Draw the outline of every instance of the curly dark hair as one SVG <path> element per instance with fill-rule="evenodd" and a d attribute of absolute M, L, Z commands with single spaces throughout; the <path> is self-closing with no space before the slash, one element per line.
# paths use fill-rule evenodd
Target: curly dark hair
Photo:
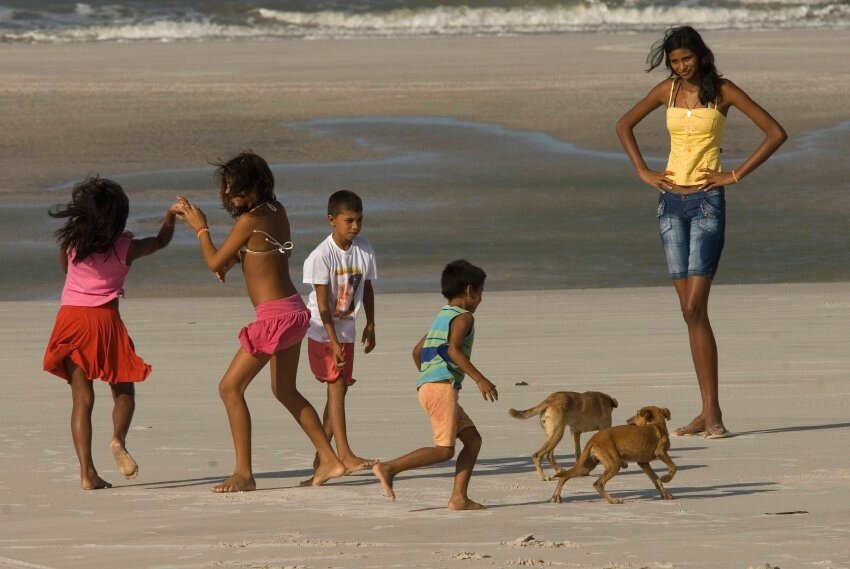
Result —
<path fill-rule="evenodd" d="M 697 31 L 689 26 L 672 27 L 665 31 L 664 37 L 657 41 L 653 45 L 647 57 L 647 73 L 660 66 L 662 61 L 670 72 L 670 78 L 674 78 L 675 74 L 670 66 L 669 55 L 672 51 L 679 49 L 688 49 L 695 53 L 699 62 L 699 100 L 702 106 L 719 99 L 721 92 L 722 76 L 716 69 L 713 54 Z"/>
<path fill-rule="evenodd" d="M 248 151 L 239 154 L 225 161 L 221 159 L 211 164 L 216 167 L 214 176 L 219 189 L 223 207 L 231 217 L 237 218 L 257 205 L 269 201 L 277 200 L 274 191 L 274 177 L 266 161 L 255 153 Z M 233 206 L 231 199 L 237 197 L 244 197 L 255 194 L 256 202 L 240 207 Z"/>
<path fill-rule="evenodd" d="M 56 205 L 47 212 L 52 218 L 68 218 L 64 225 L 54 233 L 63 250 L 75 252 L 73 261 L 75 265 L 95 253 L 107 253 L 112 247 L 125 228 L 129 212 L 129 200 L 122 187 L 116 182 L 96 176 L 87 178 L 73 187 L 71 201 L 64 205 Z"/>

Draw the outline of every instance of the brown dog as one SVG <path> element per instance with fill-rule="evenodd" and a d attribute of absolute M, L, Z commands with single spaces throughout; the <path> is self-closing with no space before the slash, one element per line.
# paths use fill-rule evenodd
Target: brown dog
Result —
<path fill-rule="evenodd" d="M 672 495 L 663 487 L 662 482 L 670 482 L 678 469 L 668 455 L 670 444 L 666 423 L 670 416 L 669 409 L 650 406 L 640 409 L 635 416 L 629 419 L 626 424 L 602 430 L 591 437 L 573 468 L 556 474 L 556 477 L 560 479 L 551 499 L 552 502 L 561 502 L 561 492 L 565 483 L 571 478 L 588 474 L 601 462 L 606 470 L 594 484 L 600 495 L 610 503 L 619 504 L 623 501 L 610 496 L 605 489 L 605 484 L 630 462 L 636 462 L 650 478 L 665 500 L 672 499 Z M 648 463 L 657 458 L 668 466 L 668 473 L 659 479 Z"/>
<path fill-rule="evenodd" d="M 580 456 L 580 437 L 582 433 L 611 427 L 612 421 L 611 417 L 612 409 L 618 406 L 617 400 L 606 394 L 598 392 L 588 392 L 582 393 L 561 391 L 553 393 L 542 402 L 533 408 L 521 411 L 510 409 L 509 414 L 515 418 L 526 419 L 540 414 L 540 421 L 547 438 L 542 447 L 532 456 L 539 478 L 544 481 L 552 479 L 544 474 L 541 464 L 542 458 L 546 458 L 556 473 L 563 470 L 555 463 L 554 451 L 564 434 L 566 426 L 569 426 L 573 437 L 576 459 Z"/>

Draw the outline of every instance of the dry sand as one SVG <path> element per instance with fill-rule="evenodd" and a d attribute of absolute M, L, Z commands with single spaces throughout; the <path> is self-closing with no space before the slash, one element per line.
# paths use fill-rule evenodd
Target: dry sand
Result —
<path fill-rule="evenodd" d="M 523 565 L 582 568 L 791 568 L 834 569 L 850 567 L 850 465 L 846 453 L 850 439 L 850 354 L 850 285 L 716 286 L 711 307 L 721 355 L 721 393 L 727 425 L 737 436 L 723 440 L 674 438 L 671 453 L 680 470 L 668 487 L 676 499 L 662 502 L 644 474 L 633 465 L 608 484 L 609 491 L 626 501 L 620 507 L 604 503 L 593 489 L 591 477 L 568 482 L 564 504 L 548 503 L 554 483 L 538 481 L 529 457 L 544 438 L 535 420 L 519 421 L 508 417 L 507 408 L 528 408 L 555 390 L 603 390 L 620 400 L 614 418 L 619 424 L 645 403 L 670 407 L 675 427 L 697 413 L 697 391 L 684 329 L 671 288 L 487 294 L 478 314 L 474 361 L 501 389 L 498 403 L 485 403 L 470 384 L 460 399 L 479 427 L 485 442 L 470 494 L 490 508 L 477 514 L 446 511 L 453 464 L 401 474 L 397 480 L 398 502 L 388 502 L 370 473 L 358 474 L 314 490 L 296 487 L 310 472 L 312 453 L 306 438 L 271 396 L 265 373 L 248 392 L 255 428 L 255 463 L 259 492 L 214 496 L 208 488 L 231 471 L 233 456 L 224 410 L 217 396 L 217 381 L 236 348 L 235 332 L 253 313 L 243 299 L 129 299 L 121 308 L 140 353 L 155 367 L 152 377 L 138 389 L 138 410 L 128 444 L 142 468 L 138 478 L 126 482 L 117 475 L 107 444 L 111 435 L 109 390 L 98 384 L 93 455 L 103 477 L 117 485 L 109 491 L 85 492 L 78 489 L 78 471 L 68 429 L 70 390 L 39 367 L 56 308 L 54 303 L 0 302 L 1 387 L 0 568 L 233 568 L 507 567 Z M 356 360 L 358 382 L 348 397 L 350 437 L 356 452 L 387 459 L 430 442 L 429 423 L 417 403 L 409 352 L 440 303 L 438 295 L 378 295 L 378 349 Z M 323 403 L 322 389 L 311 378 L 304 357 L 299 378 L 303 391 L 316 406 Z M 571 444 L 561 443 L 561 464 L 572 464 Z"/>

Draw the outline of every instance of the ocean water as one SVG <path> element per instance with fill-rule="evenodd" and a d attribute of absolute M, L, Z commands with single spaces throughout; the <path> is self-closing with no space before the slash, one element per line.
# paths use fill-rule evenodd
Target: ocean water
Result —
<path fill-rule="evenodd" d="M 194 41 L 215 39 L 238 40 L 259 40 L 277 38 L 309 39 L 386 37 L 541 34 L 546 33 L 656 31 L 685 22 L 706 30 L 850 29 L 850 0 L 573 0 L 565 2 L 546 0 L 475 0 L 444 2 L 423 0 L 92 0 L 83 3 L 57 0 L 0 0 L 0 42 Z"/>
<path fill-rule="evenodd" d="M 466 258 L 487 270 L 489 290 L 519 290 L 669 285 L 656 223 L 657 192 L 641 184 L 624 154 L 592 151 L 541 133 L 511 130 L 496 125 L 430 117 L 327 118 L 279 126 L 303 130 L 315 137 L 351 138 L 374 157 L 350 162 L 272 164 L 277 194 L 288 210 L 295 247 L 290 266 L 297 283 L 307 254 L 331 231 L 324 215 L 328 195 L 343 187 L 363 196 L 365 221 L 363 233 L 376 247 L 379 271 L 378 292 L 437 291 L 441 267 L 451 259 Z M 727 241 L 717 278 L 717 283 L 850 282 L 850 232 L 845 230 L 850 198 L 845 186 L 834 181 L 846 179 L 846 148 L 850 147 L 850 121 L 795 137 L 745 183 L 727 189 L 728 212 Z M 0 205 L 0 262 L 6 269 L 0 283 L 0 300 L 57 298 L 62 284 L 52 232 L 60 223 L 47 217 L 44 202 L 66 202 L 72 182 L 67 180 L 39 190 L 38 205 Z M 176 194 L 186 194 L 207 212 L 215 242 L 222 241 L 231 223 L 220 208 L 210 166 L 202 163 L 195 168 L 140 172 L 102 172 L 125 186 L 132 204 L 128 228 L 139 236 L 156 233 L 164 211 Z M 137 263 L 126 284 L 130 296 L 207 296 L 244 294 L 238 266 L 225 286 L 218 284 L 202 263 L 194 233 L 181 226 L 169 248 Z M 648 156 L 650 166 L 663 167 L 665 156 Z M 736 164 L 744 157 L 724 154 L 724 159 Z"/>

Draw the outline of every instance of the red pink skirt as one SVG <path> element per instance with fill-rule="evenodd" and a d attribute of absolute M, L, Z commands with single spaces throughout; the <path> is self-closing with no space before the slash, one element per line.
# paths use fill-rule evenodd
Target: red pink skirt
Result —
<path fill-rule="evenodd" d="M 238 337 L 241 345 L 246 352 L 252 355 L 264 354 L 271 355 L 299 343 L 305 335 L 309 327 L 310 313 L 299 295 L 295 294 L 289 297 L 262 303 L 256 307 L 256 321 L 249 324 L 241 329 Z"/>
<path fill-rule="evenodd" d="M 43 369 L 67 381 L 71 380 L 63 361 L 68 358 L 81 369 L 89 380 L 100 379 L 109 383 L 137 382 L 145 380 L 151 371 L 151 366 L 147 364 L 136 354 L 133 343 L 121 319 L 117 307 L 111 306 L 87 307 L 62 305 L 59 310 L 53 331 L 47 347 L 43 362 Z"/>

